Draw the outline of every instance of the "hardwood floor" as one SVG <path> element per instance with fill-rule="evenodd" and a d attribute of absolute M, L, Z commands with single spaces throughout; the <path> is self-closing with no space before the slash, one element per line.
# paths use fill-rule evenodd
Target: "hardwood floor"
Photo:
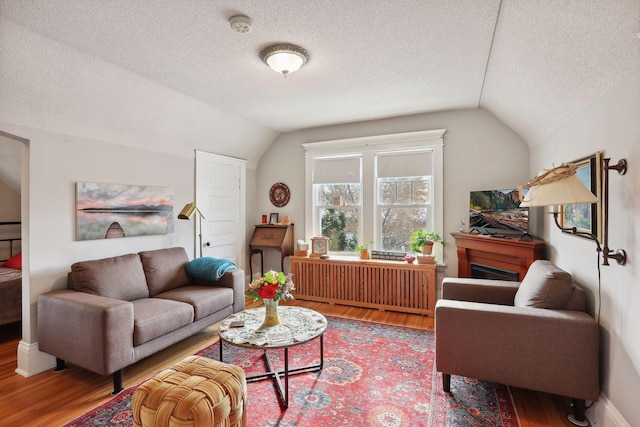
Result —
<path fill-rule="evenodd" d="M 32 427 L 49 427 L 61 425 L 109 400 L 112 389 L 112 376 L 101 376 L 73 366 L 61 373 L 56 373 L 52 370 L 26 379 L 14 372 L 17 366 L 16 354 L 20 333 L 19 324 L 0 326 L 0 426 L 28 425 Z M 522 427 L 553 426 L 573 426 L 566 418 L 571 411 L 568 398 L 521 389 L 511 388 L 519 415 Z M 158 371 L 175 363 L 179 360 L 217 341 L 217 324 L 187 339 L 130 367 L 125 369 L 125 388 L 140 383 Z M 423 316 L 301 301 L 297 300 L 286 303 L 307 307 L 328 315 L 433 330 L 433 319 Z M 247 307 L 260 306 L 257 302 L 247 301 Z"/>

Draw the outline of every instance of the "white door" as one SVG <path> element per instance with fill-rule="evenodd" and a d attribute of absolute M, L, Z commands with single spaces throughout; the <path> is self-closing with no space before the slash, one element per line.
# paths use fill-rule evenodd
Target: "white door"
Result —
<path fill-rule="evenodd" d="M 201 211 L 203 217 L 202 224 L 202 232 L 203 256 L 228 259 L 234 262 L 239 268 L 243 268 L 242 264 L 245 257 L 245 218 L 246 164 L 244 160 L 200 151 L 196 151 L 196 204 Z M 196 247 L 200 244 L 199 238 L 196 234 Z M 195 254 L 201 253 L 198 246 Z"/>

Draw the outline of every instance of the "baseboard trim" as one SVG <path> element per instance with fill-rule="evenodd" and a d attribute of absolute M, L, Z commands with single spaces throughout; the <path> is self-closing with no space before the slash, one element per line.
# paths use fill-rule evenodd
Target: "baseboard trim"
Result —
<path fill-rule="evenodd" d="M 39 351 L 38 343 L 28 343 L 24 341 L 20 341 L 17 352 L 17 368 L 15 372 L 20 375 L 27 378 L 34 375 L 38 374 L 55 367 L 55 357 L 43 352 Z"/>
<path fill-rule="evenodd" d="M 631 427 L 631 426 L 608 398 L 607 396 L 601 393 L 598 399 L 591 408 L 587 411 L 587 418 L 593 427 Z"/>

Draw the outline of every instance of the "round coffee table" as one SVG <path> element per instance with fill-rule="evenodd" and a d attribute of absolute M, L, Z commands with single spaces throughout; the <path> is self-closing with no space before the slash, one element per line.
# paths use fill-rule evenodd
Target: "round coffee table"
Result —
<path fill-rule="evenodd" d="M 234 346 L 260 350 L 264 350 L 264 357 L 268 367 L 268 372 L 245 377 L 247 381 L 254 381 L 273 377 L 277 386 L 282 406 L 288 408 L 289 374 L 320 371 L 323 367 L 324 351 L 323 334 L 327 326 L 327 320 L 323 315 L 313 310 L 291 306 L 282 306 L 278 308 L 280 324 L 272 327 L 261 328 L 265 315 L 265 308 L 248 309 L 234 314 L 222 321 L 218 331 L 220 338 L 220 361 L 223 362 L 223 341 Z M 294 368 L 289 368 L 288 352 L 289 348 L 311 341 L 320 337 L 320 364 Z M 284 349 L 284 370 L 274 370 L 267 351 L 276 349 Z M 237 321 L 244 321 L 244 325 L 240 327 L 233 327 L 232 323 Z M 281 381 L 282 374 L 284 379 L 284 388 Z"/>

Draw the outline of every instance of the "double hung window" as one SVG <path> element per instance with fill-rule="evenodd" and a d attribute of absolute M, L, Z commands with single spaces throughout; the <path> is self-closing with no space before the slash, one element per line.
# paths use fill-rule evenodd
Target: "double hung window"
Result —
<path fill-rule="evenodd" d="M 306 151 L 306 177 L 307 187 L 305 229 L 307 240 L 314 236 L 322 235 L 329 238 L 329 251 L 333 253 L 350 253 L 357 246 L 373 241 L 376 250 L 410 252 L 409 236 L 419 228 L 442 231 L 442 130 L 395 135 L 387 135 L 365 138 L 304 144 Z"/>
<path fill-rule="evenodd" d="M 313 185 L 314 202 L 313 206 L 316 223 L 313 229 L 320 230 L 314 234 L 329 237 L 329 252 L 343 252 L 353 250 L 358 243 L 362 205 L 362 195 L 361 172 L 362 156 L 348 156 L 346 157 L 318 158 L 314 160 Z"/>
<path fill-rule="evenodd" d="M 375 229 L 376 241 L 380 242 L 380 249 L 387 251 L 406 251 L 410 249 L 409 240 L 412 232 L 421 228 L 428 229 L 433 229 L 432 183 L 432 152 L 428 149 L 396 152 L 390 151 L 376 154 L 376 201 L 375 208 L 376 214 Z"/>

